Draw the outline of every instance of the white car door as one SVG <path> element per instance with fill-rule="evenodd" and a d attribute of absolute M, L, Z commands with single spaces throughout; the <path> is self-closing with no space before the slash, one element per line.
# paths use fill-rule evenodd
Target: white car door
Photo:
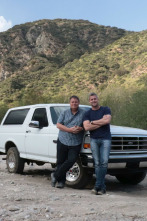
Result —
<path fill-rule="evenodd" d="M 34 112 L 33 116 L 31 120 L 34 121 L 39 121 L 39 124 L 40 128 L 35 128 L 28 126 L 26 129 L 25 147 L 27 155 L 27 158 L 30 159 L 47 162 L 49 162 L 49 125 L 47 117 L 46 108 L 36 108 L 34 111 Z"/>

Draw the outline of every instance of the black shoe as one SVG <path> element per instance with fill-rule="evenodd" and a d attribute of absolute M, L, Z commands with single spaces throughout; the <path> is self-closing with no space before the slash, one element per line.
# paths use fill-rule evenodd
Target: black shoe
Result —
<path fill-rule="evenodd" d="M 54 173 L 51 173 L 51 186 L 54 187 L 55 187 L 57 181 L 54 175 Z"/>
<path fill-rule="evenodd" d="M 104 189 L 102 189 L 98 191 L 97 194 L 100 195 L 106 194 L 106 190 Z"/>
<path fill-rule="evenodd" d="M 98 190 L 95 186 L 91 191 L 91 193 L 97 195 L 98 194 Z"/>
<path fill-rule="evenodd" d="M 56 185 L 57 188 L 64 188 L 65 184 L 65 183 L 61 181 L 57 183 L 59 184 Z"/>

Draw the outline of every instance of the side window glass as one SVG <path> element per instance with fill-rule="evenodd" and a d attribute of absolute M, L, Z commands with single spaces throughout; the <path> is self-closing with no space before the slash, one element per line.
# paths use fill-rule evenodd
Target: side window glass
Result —
<path fill-rule="evenodd" d="M 45 108 L 37 108 L 34 112 L 32 119 L 32 121 L 39 121 L 39 126 L 42 127 L 47 127 L 48 126 L 48 122 L 46 110 Z"/>
<path fill-rule="evenodd" d="M 29 110 L 30 109 L 20 109 L 18 110 L 14 110 L 10 111 L 4 122 L 4 125 L 22 125 L 26 117 Z"/>

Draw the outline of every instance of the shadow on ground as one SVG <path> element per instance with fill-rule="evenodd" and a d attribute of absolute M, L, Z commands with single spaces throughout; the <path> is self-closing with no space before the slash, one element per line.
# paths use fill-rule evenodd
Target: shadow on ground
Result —
<path fill-rule="evenodd" d="M 107 192 L 110 193 L 120 194 L 133 196 L 134 197 L 139 194 L 140 198 L 142 196 L 144 196 L 144 190 L 147 190 L 147 177 L 144 181 L 137 185 L 133 185 L 123 184 L 118 181 L 114 176 L 107 175 L 105 181 L 106 179 Z M 25 169 L 23 175 L 30 175 L 34 177 L 44 176 L 45 177 L 49 180 L 50 180 L 50 175 L 53 170 L 54 172 L 54 168 L 49 168 L 42 166 L 30 166 L 29 164 L 28 168 Z M 93 176 L 91 180 L 90 180 L 88 185 L 83 189 L 85 189 L 89 190 L 92 189 L 95 183 L 95 176 Z"/>

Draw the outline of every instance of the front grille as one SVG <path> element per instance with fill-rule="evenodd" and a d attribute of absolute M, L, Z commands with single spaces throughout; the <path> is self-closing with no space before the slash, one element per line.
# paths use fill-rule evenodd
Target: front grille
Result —
<path fill-rule="evenodd" d="M 111 151 L 120 151 L 118 150 L 122 151 L 127 150 L 125 151 L 130 150 L 147 150 L 147 137 L 126 137 L 116 136 L 112 136 L 112 142 Z"/>

